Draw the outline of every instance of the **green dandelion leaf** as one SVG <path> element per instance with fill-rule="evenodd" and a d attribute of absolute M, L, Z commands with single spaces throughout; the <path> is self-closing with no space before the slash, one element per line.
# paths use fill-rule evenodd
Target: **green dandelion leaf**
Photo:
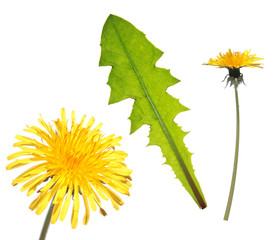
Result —
<path fill-rule="evenodd" d="M 116 103 L 130 97 L 135 100 L 130 118 L 131 124 L 131 134 L 145 124 L 150 125 L 149 145 L 159 145 L 166 160 L 165 163 L 171 166 L 176 176 L 198 205 L 202 209 L 206 207 L 206 202 L 199 184 L 195 175 L 191 160 L 191 154 L 185 146 L 183 140 L 186 134 L 173 120 L 179 113 L 188 110 L 188 109 L 177 100 L 166 92 L 167 88 L 179 82 L 179 80 L 173 77 L 168 70 L 156 67 L 155 64 L 162 55 L 164 53 L 146 39 L 145 35 L 131 24 L 123 19 L 114 15 L 110 15 L 107 20 L 103 28 L 101 39 L 101 51 L 100 66 L 113 66 L 109 76 L 108 84 L 111 88 L 111 92 L 109 104 Z"/>

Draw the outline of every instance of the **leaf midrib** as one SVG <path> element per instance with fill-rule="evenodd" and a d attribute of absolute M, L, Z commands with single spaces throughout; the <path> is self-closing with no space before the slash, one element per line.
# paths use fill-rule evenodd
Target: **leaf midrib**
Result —
<path fill-rule="evenodd" d="M 195 196 L 199 206 L 203 209 L 207 206 L 201 195 L 186 166 L 184 163 L 180 153 L 171 135 L 163 121 L 151 98 L 145 85 L 140 74 L 139 73 L 130 55 L 124 43 L 116 26 L 112 20 L 112 24 L 118 37 L 121 44 L 135 73 L 142 87 L 151 106 L 159 122 L 161 127 L 175 154 L 182 169 Z"/>

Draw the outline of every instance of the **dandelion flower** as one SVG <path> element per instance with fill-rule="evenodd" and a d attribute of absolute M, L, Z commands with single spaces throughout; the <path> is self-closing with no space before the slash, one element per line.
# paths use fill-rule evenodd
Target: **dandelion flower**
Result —
<path fill-rule="evenodd" d="M 243 76 L 240 72 L 240 68 L 245 67 L 250 67 L 254 68 L 255 67 L 262 68 L 262 63 L 258 63 L 256 62 L 264 59 L 262 58 L 256 57 L 256 55 L 252 55 L 250 54 L 251 50 L 247 50 L 242 53 L 240 52 L 232 52 L 230 48 L 228 52 L 224 54 L 220 53 L 215 60 L 211 58 L 207 63 L 204 63 L 204 65 L 208 65 L 215 66 L 219 68 L 226 68 L 229 70 L 229 74 L 226 76 L 224 80 L 225 80 L 227 76 L 229 76 L 228 78 L 227 85 L 230 81 L 231 85 L 235 85 L 235 78 L 237 78 L 237 83 L 239 84 L 243 82 Z"/>
<path fill-rule="evenodd" d="M 37 198 L 30 204 L 30 209 L 35 211 L 36 214 L 41 214 L 52 200 L 53 211 L 51 217 L 51 223 L 55 223 L 59 217 L 62 222 L 68 211 L 70 203 L 73 198 L 73 206 L 71 220 L 71 224 L 72 228 L 76 228 L 78 221 L 78 216 L 80 205 L 83 198 L 85 209 L 85 215 L 83 219 L 83 224 L 87 225 L 90 214 L 90 208 L 94 211 L 99 208 L 101 214 L 105 216 L 106 212 L 101 206 L 101 202 L 100 197 L 105 200 L 110 199 L 114 208 L 118 210 L 120 205 L 123 205 L 123 201 L 113 190 L 125 195 L 129 195 L 129 189 L 131 186 L 131 172 L 123 162 L 127 155 L 124 151 L 115 150 L 115 146 L 119 146 L 120 137 L 115 137 L 112 135 L 104 137 L 100 130 L 103 124 L 100 124 L 93 129 L 91 129 L 94 123 L 94 118 L 90 119 L 85 127 L 83 126 L 86 116 L 83 117 L 80 123 L 76 123 L 74 110 L 71 116 L 71 126 L 69 130 L 64 108 L 61 111 L 61 120 L 59 119 L 52 124 L 47 124 L 42 118 L 38 120 L 44 129 L 35 126 L 27 127 L 26 132 L 37 135 L 41 141 L 22 136 L 15 136 L 19 142 L 15 143 L 13 147 L 18 147 L 22 150 L 8 156 L 8 160 L 15 160 L 6 167 L 9 170 L 29 164 L 33 164 L 33 166 L 18 176 L 12 183 L 14 186 L 18 184 L 25 183 L 21 188 L 21 191 L 28 190 L 27 195 L 29 196 L 35 192 L 38 187 L 40 187 Z"/>
<path fill-rule="evenodd" d="M 224 78 L 224 82 L 227 77 L 227 85 L 230 81 L 230 86 L 234 86 L 235 91 L 236 109 L 236 141 L 234 161 L 234 165 L 232 178 L 230 190 L 226 209 L 224 217 L 224 220 L 228 220 L 231 208 L 233 197 L 236 179 L 236 175 L 238 162 L 239 148 L 240 121 L 239 114 L 239 105 L 238 90 L 238 86 L 240 83 L 244 83 L 243 76 L 240 72 L 240 68 L 245 67 L 250 67 L 254 68 L 255 67 L 262 68 L 262 63 L 258 63 L 256 62 L 264 59 L 255 56 L 257 55 L 250 55 L 251 50 L 247 51 L 247 50 L 242 53 L 238 52 L 232 52 L 229 48 L 229 51 L 225 54 L 219 54 L 215 60 L 211 58 L 208 62 L 203 64 L 206 65 L 216 66 L 219 68 L 226 68 L 229 70 L 229 74 Z"/>

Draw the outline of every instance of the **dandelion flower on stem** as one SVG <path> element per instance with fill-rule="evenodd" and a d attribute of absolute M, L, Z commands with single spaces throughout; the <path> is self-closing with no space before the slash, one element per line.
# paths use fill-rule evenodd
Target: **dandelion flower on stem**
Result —
<path fill-rule="evenodd" d="M 231 208 L 233 197 L 235 186 L 237 170 L 239 151 L 239 146 L 240 124 L 239 102 L 238 91 L 238 86 L 240 83 L 244 83 L 242 73 L 240 73 L 240 68 L 245 67 L 255 67 L 262 68 L 262 63 L 255 63 L 258 61 L 263 60 L 263 58 L 259 58 L 254 55 L 250 55 L 251 50 L 247 51 L 247 50 L 242 53 L 238 52 L 232 52 L 229 48 L 229 51 L 225 54 L 219 54 L 215 60 L 211 58 L 208 62 L 203 64 L 206 65 L 216 66 L 219 68 L 226 68 L 229 70 L 229 74 L 224 78 L 224 82 L 227 77 L 227 86 L 230 82 L 230 86 L 234 86 L 235 91 L 236 111 L 236 140 L 234 161 L 234 165 L 229 195 L 225 213 L 224 216 L 224 220 L 228 220 Z"/>
<path fill-rule="evenodd" d="M 29 208 L 37 214 L 41 214 L 51 202 L 54 205 L 50 223 L 54 224 L 59 217 L 62 222 L 64 220 L 69 209 L 71 199 L 73 199 L 73 206 L 71 220 L 72 229 L 77 227 L 79 210 L 82 201 L 85 207 L 85 215 L 83 219 L 83 224 L 87 225 L 90 215 L 90 207 L 94 212 L 98 207 L 101 214 L 105 216 L 106 212 L 101 206 L 101 202 L 100 198 L 111 201 L 114 208 L 118 210 L 120 205 L 124 204 L 123 200 L 113 191 L 129 196 L 129 191 L 132 171 L 128 169 L 124 161 L 127 155 L 124 151 L 115 150 L 115 147 L 120 145 L 121 137 L 116 137 L 112 135 L 105 137 L 100 130 L 102 123 L 92 129 L 95 119 L 91 117 L 86 126 L 83 126 L 86 116 L 83 117 L 80 123 L 76 123 L 74 110 L 72 111 L 71 120 L 71 126 L 69 130 L 64 108 L 61 111 L 61 119 L 54 121 L 54 126 L 45 122 L 42 118 L 38 120 L 44 129 L 35 126 L 27 127 L 26 132 L 37 135 L 41 141 L 22 136 L 15 136 L 19 142 L 15 143 L 13 147 L 19 147 L 21 150 L 8 156 L 8 160 L 14 160 L 5 168 L 8 170 L 20 167 L 29 164 L 35 164 L 12 181 L 13 186 L 24 183 L 20 191 L 28 190 L 27 195 L 30 196 L 40 187 L 37 198 L 32 202 Z"/>
<path fill-rule="evenodd" d="M 230 82 L 230 86 L 237 84 L 244 83 L 243 76 L 240 72 L 240 68 L 244 67 L 248 67 L 255 68 L 253 67 L 264 68 L 260 65 L 264 65 L 262 63 L 258 63 L 256 62 L 264 59 L 262 58 L 256 57 L 256 54 L 252 55 L 250 54 L 251 50 L 245 50 L 243 53 L 239 52 L 232 52 L 230 48 L 227 53 L 224 54 L 220 53 L 219 54 L 216 59 L 211 58 L 208 62 L 203 64 L 204 65 L 217 66 L 215 67 L 222 68 L 226 68 L 229 70 L 229 74 L 224 78 L 225 81 L 227 77 L 227 86 Z M 237 81 L 234 80 L 237 79 Z"/>

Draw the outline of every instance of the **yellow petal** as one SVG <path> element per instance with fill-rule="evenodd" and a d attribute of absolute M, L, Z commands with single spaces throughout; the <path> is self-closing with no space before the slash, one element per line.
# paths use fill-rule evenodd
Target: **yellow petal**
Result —
<path fill-rule="evenodd" d="M 59 201 L 61 202 L 55 204 L 53 210 L 52 216 L 51 219 L 51 223 L 54 224 L 55 224 L 59 216 L 63 201 Z"/>
<path fill-rule="evenodd" d="M 72 186 L 70 186 L 68 190 L 66 198 L 64 202 L 60 216 L 60 220 L 62 221 L 64 220 L 68 210 L 70 204 L 72 193 Z"/>
<path fill-rule="evenodd" d="M 41 183 L 50 176 L 49 173 L 50 172 L 48 172 L 44 174 L 36 177 L 26 183 L 22 186 L 20 190 L 23 191 L 27 190 L 28 188 L 32 188 L 34 186 L 39 184 L 37 183 Z"/>
<path fill-rule="evenodd" d="M 24 182 L 34 177 L 35 176 L 44 172 L 49 169 L 47 168 L 48 163 L 43 163 L 32 167 L 25 171 L 16 178 L 12 183 L 13 185 L 16 184 Z"/>
<path fill-rule="evenodd" d="M 74 202 L 72 214 L 71 223 L 72 228 L 75 229 L 78 223 L 78 214 L 80 206 L 79 195 L 79 191 L 78 186 L 75 182 L 74 185 Z"/>
<path fill-rule="evenodd" d="M 88 198 L 82 194 L 85 207 L 85 214 L 83 220 L 83 225 L 87 225 L 88 222 L 90 217 L 90 211 L 88 202 Z"/>
<path fill-rule="evenodd" d="M 95 119 L 93 116 L 88 122 L 86 126 L 87 129 L 90 129 L 93 125 L 95 121 Z"/>
<path fill-rule="evenodd" d="M 37 208 L 35 213 L 38 215 L 42 213 L 45 209 L 47 206 L 51 201 L 57 191 L 59 187 L 60 186 L 56 185 L 49 191 L 48 191 L 38 204 Z"/>
<path fill-rule="evenodd" d="M 29 152 L 19 151 L 21 152 L 17 152 L 12 154 L 7 157 L 8 160 L 12 160 L 13 159 L 21 156 L 30 155 L 30 153 Z"/>
<path fill-rule="evenodd" d="M 90 194 L 88 198 L 89 200 L 90 206 L 93 211 L 96 211 L 97 207 L 96 209 L 96 205 L 95 200 L 93 194 L 91 194 L 91 196 Z"/>

